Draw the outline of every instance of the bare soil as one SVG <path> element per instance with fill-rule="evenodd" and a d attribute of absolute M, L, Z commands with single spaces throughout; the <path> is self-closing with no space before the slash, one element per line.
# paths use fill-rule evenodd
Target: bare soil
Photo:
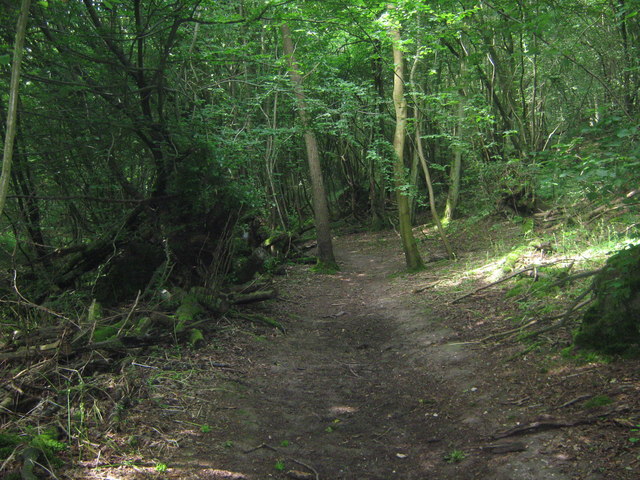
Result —
<path fill-rule="evenodd" d="M 462 268 L 453 262 L 432 264 L 425 272 L 403 274 L 404 261 L 395 233 L 344 235 L 334 241 L 340 272 L 314 275 L 307 266 L 288 266 L 286 275 L 275 280 L 282 298 L 254 307 L 257 312 L 274 317 L 286 326 L 286 333 L 250 325 L 220 335 L 205 348 L 192 352 L 166 351 L 163 358 L 136 359 L 128 369 L 131 392 L 148 392 L 138 403 L 127 406 L 118 428 L 67 476 L 71 478 L 139 479 L 284 479 L 363 480 L 488 479 L 639 479 L 639 447 L 633 440 L 638 419 L 638 362 L 574 365 L 548 353 L 517 355 L 524 347 L 519 343 L 477 343 L 478 339 L 513 326 L 508 319 L 510 307 L 499 287 L 451 304 L 461 292 L 445 282 Z M 586 408 L 586 400 L 598 394 L 607 395 L 614 403 Z M 460 245 L 471 256 L 474 245 Z M 136 454 L 118 457 L 125 449 Z M 135 390 L 136 381 L 148 388 Z"/>

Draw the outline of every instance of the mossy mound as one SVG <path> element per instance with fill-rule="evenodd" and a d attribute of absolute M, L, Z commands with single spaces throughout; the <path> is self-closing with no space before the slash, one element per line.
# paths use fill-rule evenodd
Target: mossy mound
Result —
<path fill-rule="evenodd" d="M 604 268 L 596 277 L 593 284 L 593 289 L 595 300 L 591 307 L 585 312 L 582 323 L 575 337 L 575 342 L 577 346 L 608 354 L 627 356 L 640 356 L 640 245 L 635 245 L 619 252 L 608 259 Z"/>

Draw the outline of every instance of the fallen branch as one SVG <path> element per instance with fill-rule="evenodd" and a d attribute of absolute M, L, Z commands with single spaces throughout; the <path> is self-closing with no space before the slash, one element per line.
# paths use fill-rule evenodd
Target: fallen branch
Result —
<path fill-rule="evenodd" d="M 558 409 L 565 408 L 574 404 L 577 403 L 587 400 L 593 397 L 595 395 L 589 394 L 585 394 L 568 401 L 561 405 L 557 407 Z"/>
<path fill-rule="evenodd" d="M 608 212 L 611 211 L 628 206 L 630 204 L 624 202 L 634 197 L 639 193 L 640 193 L 640 189 L 636 189 L 627 193 L 624 197 L 620 197 L 611 202 L 609 202 L 605 205 L 603 205 L 591 211 L 587 216 L 588 221 L 587 224 L 592 222 L 599 217 Z"/>
<path fill-rule="evenodd" d="M 590 277 L 599 273 L 603 270 L 601 268 L 599 269 L 582 272 L 572 275 L 567 276 L 559 279 L 555 282 L 550 285 L 546 285 L 542 288 L 550 289 L 578 279 Z M 519 301 L 526 299 L 530 295 L 540 289 L 536 289 L 518 298 Z"/>
<path fill-rule="evenodd" d="M 535 268 L 539 268 L 539 266 L 529 266 L 524 269 L 517 271 L 489 284 L 483 286 L 476 289 L 449 302 L 449 304 L 453 304 L 458 302 L 466 298 L 476 294 L 483 290 L 490 288 L 494 286 L 502 283 L 512 278 L 528 271 L 534 270 Z"/>
<path fill-rule="evenodd" d="M 252 293 L 244 294 L 236 294 L 231 297 L 231 303 L 236 305 L 243 304 L 254 303 L 276 298 L 278 295 L 277 289 L 270 289 L 272 290 L 258 291 Z"/>
<path fill-rule="evenodd" d="M 530 339 L 557 328 L 560 328 L 566 325 L 571 314 L 577 311 L 591 303 L 594 299 L 581 300 L 591 292 L 591 287 L 579 295 L 565 312 L 554 317 L 550 317 L 546 320 L 553 320 L 560 319 L 560 321 L 539 330 L 529 333 L 521 339 L 523 340 Z"/>
<path fill-rule="evenodd" d="M 491 283 L 478 288 L 475 290 L 457 298 L 448 303 L 453 304 L 458 302 L 465 298 L 476 294 L 481 291 L 502 283 L 510 279 L 527 272 L 530 271 L 569 261 L 566 259 L 562 259 L 544 264 L 538 265 L 531 265 L 527 267 L 512 273 L 498 280 Z"/>
<path fill-rule="evenodd" d="M 538 320 L 532 320 L 526 324 L 506 331 L 493 334 L 489 335 L 478 340 L 474 343 L 484 343 L 490 340 L 508 336 L 512 334 L 520 332 L 530 326 L 534 325 L 540 321 Z"/>

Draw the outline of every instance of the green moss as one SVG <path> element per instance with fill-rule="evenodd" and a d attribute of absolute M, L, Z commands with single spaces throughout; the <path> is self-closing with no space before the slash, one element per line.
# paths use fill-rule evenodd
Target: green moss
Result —
<path fill-rule="evenodd" d="M 107 326 L 96 328 L 93 335 L 93 342 L 102 342 L 108 340 L 112 338 L 117 334 L 119 327 L 116 325 L 110 325 L 112 326 Z"/>
<path fill-rule="evenodd" d="M 195 319 L 199 314 L 204 313 L 204 309 L 200 304 L 198 300 L 197 295 L 190 293 L 183 298 L 181 305 L 178 308 L 175 315 L 176 321 L 175 332 L 178 333 L 184 331 L 188 324 L 193 323 Z"/>
<path fill-rule="evenodd" d="M 195 347 L 202 343 L 204 343 L 205 339 L 201 330 L 199 329 L 195 329 L 195 328 L 190 331 L 189 341 L 189 345 L 193 347 Z"/>
<path fill-rule="evenodd" d="M 594 301 L 592 305 L 585 313 L 581 324 L 575 336 L 575 342 L 578 346 L 606 354 L 619 355 L 627 357 L 640 356 L 640 245 L 636 245 L 618 252 L 607 260 L 606 264 L 601 273 L 597 275 L 593 283 Z"/>
<path fill-rule="evenodd" d="M 606 395 L 597 395 L 586 401 L 584 406 L 588 409 L 595 408 L 608 405 L 614 402 L 612 399 Z"/>
<path fill-rule="evenodd" d="M 314 273 L 332 275 L 338 273 L 340 270 L 338 265 L 334 262 L 323 262 L 319 260 L 315 266 L 311 267 L 311 271 Z"/>
<path fill-rule="evenodd" d="M 141 336 L 146 334 L 153 326 L 153 322 L 150 317 L 145 316 L 141 318 L 136 321 L 135 330 L 136 334 Z"/>

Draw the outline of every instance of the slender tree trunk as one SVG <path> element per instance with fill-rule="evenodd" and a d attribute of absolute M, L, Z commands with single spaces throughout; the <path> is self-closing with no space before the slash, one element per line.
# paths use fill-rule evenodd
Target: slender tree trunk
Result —
<path fill-rule="evenodd" d="M 454 259 L 455 255 L 450 245 L 450 243 L 439 218 L 435 203 L 435 197 L 433 189 L 431 177 L 423 150 L 420 129 L 420 119 L 418 114 L 416 120 L 415 134 L 416 140 L 416 146 L 418 154 L 423 171 L 429 195 L 429 202 L 433 220 L 440 235 L 447 254 L 450 259 Z"/>
<path fill-rule="evenodd" d="M 450 183 L 448 191 L 446 205 L 443 220 L 446 225 L 453 219 L 458 202 L 459 196 L 462 167 L 462 155 L 464 136 L 464 116 L 465 98 L 461 89 L 460 95 L 460 99 L 458 104 L 456 134 L 458 138 L 458 143 L 454 149 L 454 159 L 451 167 L 450 176 Z"/>
<path fill-rule="evenodd" d="M 374 155 L 369 162 L 370 176 L 370 195 L 371 227 L 375 230 L 379 230 L 383 228 L 386 219 L 385 212 L 385 205 L 386 197 L 384 176 L 381 172 L 381 168 L 377 163 Z M 383 102 L 385 98 L 384 77 L 381 42 L 377 40 L 373 43 L 374 53 L 374 58 L 371 65 L 375 90 L 380 100 L 378 103 L 377 111 L 379 119 L 374 133 L 374 137 L 385 138 L 385 106 Z M 378 145 L 375 150 L 379 150 Z"/>
<path fill-rule="evenodd" d="M 18 22 L 14 47 L 12 67 L 9 96 L 9 102 L 7 116 L 2 171 L 0 178 L 0 216 L 4 210 L 11 173 L 11 168 L 13 153 L 13 147 L 16 132 L 18 97 L 20 72 L 26 28 L 31 0 L 22 0 Z"/>
<path fill-rule="evenodd" d="M 424 266 L 418 250 L 411 226 L 409 199 L 403 191 L 403 187 L 406 183 L 406 175 L 404 161 L 404 150 L 407 115 L 407 104 L 404 95 L 404 78 L 403 53 L 401 49 L 401 36 L 398 26 L 389 26 L 389 33 L 393 42 L 394 74 L 393 100 L 395 109 L 396 125 L 393 141 L 394 150 L 396 155 L 394 163 L 394 178 L 399 217 L 399 224 L 401 239 L 407 265 L 410 270 L 417 270 Z M 395 7 L 389 4 L 390 11 Z"/>
<path fill-rule="evenodd" d="M 409 181 L 411 185 L 415 185 L 417 190 L 420 165 L 420 161 L 418 153 L 418 149 L 414 148 L 411 157 L 411 165 L 409 175 Z M 417 206 L 418 208 L 417 196 L 412 196 L 410 200 L 410 213 L 411 223 L 415 225 L 417 214 Z"/>
<path fill-rule="evenodd" d="M 441 222 L 437 211 L 432 181 L 423 148 L 421 130 L 422 115 L 421 114 L 422 109 L 418 98 L 415 77 L 416 72 L 419 60 L 421 56 L 421 48 L 418 44 L 416 55 L 410 73 L 410 82 L 413 86 L 411 92 L 414 104 L 415 118 L 415 142 L 416 154 L 423 171 L 428 192 L 429 202 L 432 218 L 449 258 L 453 259 L 455 257 L 449 241 Z"/>
<path fill-rule="evenodd" d="M 303 127 L 312 187 L 313 204 L 318 246 L 318 254 L 320 262 L 329 266 L 335 266 L 336 264 L 333 252 L 328 206 L 321 168 L 318 145 L 315 135 L 311 128 L 308 116 L 302 78 L 299 72 L 299 67 L 295 59 L 293 43 L 288 25 L 281 25 L 281 31 L 283 42 L 283 50 L 289 61 L 289 74 L 292 82 L 297 103 L 299 117 Z"/>

